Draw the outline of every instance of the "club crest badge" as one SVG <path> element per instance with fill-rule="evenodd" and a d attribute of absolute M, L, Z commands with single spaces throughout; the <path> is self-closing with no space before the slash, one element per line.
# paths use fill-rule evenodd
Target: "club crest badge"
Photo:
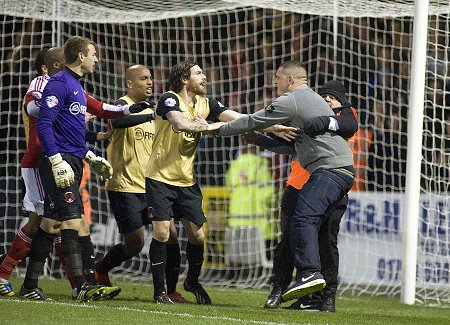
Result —
<path fill-rule="evenodd" d="M 66 192 L 64 195 L 64 201 L 68 203 L 73 203 L 75 200 L 75 194 L 72 192 Z"/>

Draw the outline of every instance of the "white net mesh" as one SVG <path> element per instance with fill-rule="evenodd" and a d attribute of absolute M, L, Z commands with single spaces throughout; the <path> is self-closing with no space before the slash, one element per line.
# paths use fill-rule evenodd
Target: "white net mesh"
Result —
<path fill-rule="evenodd" d="M 207 13 L 212 13 L 246 7 L 256 7 L 303 14 L 346 17 L 401 17 L 414 16 L 414 0 L 402 0 L 398 1 L 386 0 L 371 0 L 365 1 L 343 0 L 302 0 L 280 1 L 273 0 L 255 1 L 244 3 L 238 1 L 218 0 L 204 0 L 184 1 L 180 0 L 152 2 L 119 0 L 115 1 L 89 0 L 53 0 L 51 4 L 47 1 L 33 1 L 26 0 L 19 2 L 5 1 L 3 12 L 10 15 L 51 21 L 115 23 L 133 23 L 191 16 Z M 449 0 L 431 0 L 429 6 L 429 14 L 444 14 L 448 12 Z"/>
<path fill-rule="evenodd" d="M 1 219 L 0 244 L 6 251 L 21 222 L 21 197 L 20 158 L 26 149 L 20 107 L 28 84 L 34 76 L 33 59 L 40 50 L 74 35 L 88 36 L 98 44 L 100 61 L 97 71 L 85 81 L 86 89 L 99 99 L 112 102 L 124 94 L 123 74 L 128 66 L 139 63 L 149 66 L 155 79 L 154 101 L 167 89 L 166 80 L 171 66 L 186 58 L 196 58 L 207 75 L 209 95 L 222 101 L 230 108 L 246 113 L 262 108 L 274 97 L 272 79 L 274 71 L 282 61 L 292 59 L 304 61 L 309 72 L 310 85 L 314 90 L 328 80 L 340 79 L 348 89 L 349 99 L 358 110 L 360 125 L 359 140 L 356 144 L 356 166 L 359 177 L 350 197 L 349 208 L 341 224 L 340 245 L 341 250 L 340 289 L 357 294 L 397 295 L 400 290 L 404 197 L 406 166 L 406 134 L 414 1 L 252 1 L 252 7 L 243 7 L 241 3 L 229 1 L 54 1 L 51 7 L 48 2 L 37 1 L 4 1 L 0 10 L 1 42 L 0 184 L 0 214 L 6 217 Z M 423 147 L 421 207 L 417 275 L 417 300 L 449 302 L 450 231 L 449 173 L 450 159 L 450 116 L 448 106 L 449 1 L 430 1 L 430 11 Z M 225 173 L 241 148 L 239 138 L 216 138 L 205 137 L 199 149 L 196 167 L 198 180 L 203 189 L 205 209 L 209 218 L 203 282 L 249 286 L 267 285 L 270 271 L 266 264 L 272 253 L 274 242 L 268 241 L 268 256 L 262 254 L 252 232 L 227 233 L 229 192 L 225 187 Z M 88 185 L 92 217 L 92 237 L 100 254 L 121 240 L 102 186 L 94 174 Z M 289 157 L 261 152 L 266 157 L 272 175 L 275 199 L 265 213 L 267 219 L 276 221 L 280 196 L 289 171 Z M 148 255 L 149 234 L 142 253 L 117 270 L 117 275 L 149 280 Z M 246 251 L 254 247 L 254 253 L 231 263 L 227 252 Z M 225 248 L 225 236 L 235 236 L 238 247 Z M 98 144 L 92 149 L 105 156 L 105 144 Z M 97 121 L 91 128 L 99 130 L 105 127 L 104 121 Z M 186 244 L 184 232 L 180 229 L 183 252 Z M 272 231 L 279 235 L 275 222 L 271 222 Z M 183 270 L 187 267 L 183 256 Z"/>

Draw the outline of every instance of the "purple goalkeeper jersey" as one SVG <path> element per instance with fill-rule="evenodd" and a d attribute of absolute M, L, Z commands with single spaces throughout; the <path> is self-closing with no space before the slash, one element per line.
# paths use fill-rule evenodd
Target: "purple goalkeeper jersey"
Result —
<path fill-rule="evenodd" d="M 80 76 L 71 70 L 67 68 L 66 69 L 52 76 L 44 89 L 41 102 L 41 106 L 36 128 L 40 140 L 42 144 L 42 150 L 46 156 L 52 156 L 58 153 L 68 153 L 80 158 L 84 158 L 88 150 L 85 140 L 85 116 L 87 105 L 86 96 L 84 90 L 79 81 Z"/>

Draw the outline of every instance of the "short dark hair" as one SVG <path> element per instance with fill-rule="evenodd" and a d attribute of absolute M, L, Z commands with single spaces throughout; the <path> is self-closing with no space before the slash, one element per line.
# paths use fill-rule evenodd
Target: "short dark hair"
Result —
<path fill-rule="evenodd" d="M 183 80 L 189 79 L 191 72 L 190 73 L 191 68 L 199 64 L 195 61 L 191 61 L 187 60 L 178 63 L 171 69 L 169 77 L 169 86 L 172 91 L 177 92 L 178 92 L 183 88 L 184 84 L 183 85 Z"/>
<path fill-rule="evenodd" d="M 39 75 L 43 75 L 42 65 L 46 65 L 45 64 L 44 60 L 45 54 L 48 50 L 48 48 L 40 51 L 37 55 L 34 62 L 34 67 L 37 72 Z"/>
<path fill-rule="evenodd" d="M 77 59 L 78 55 L 80 52 L 87 56 L 88 52 L 88 45 L 93 45 L 95 48 L 97 44 L 88 38 L 79 36 L 74 36 L 69 38 L 66 42 L 64 46 L 64 55 L 66 64 L 70 64 L 74 63 Z"/>
<path fill-rule="evenodd" d="M 302 82 L 307 83 L 307 71 L 305 66 L 299 61 L 291 60 L 293 61 L 287 61 L 283 62 L 280 66 L 283 70 L 284 75 L 292 74 L 294 78 L 295 78 L 302 81 Z"/>

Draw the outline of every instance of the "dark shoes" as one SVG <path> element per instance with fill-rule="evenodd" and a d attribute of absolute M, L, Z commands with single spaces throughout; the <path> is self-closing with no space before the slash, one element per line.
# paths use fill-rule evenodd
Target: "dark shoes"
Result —
<path fill-rule="evenodd" d="M 162 293 L 154 297 L 154 303 L 159 304 L 174 304 L 174 303 L 165 292 Z"/>
<path fill-rule="evenodd" d="M 30 289 L 26 289 L 26 288 L 22 286 L 19 292 L 19 296 L 20 296 L 27 299 L 34 300 L 50 300 L 52 299 L 48 298 L 47 294 L 42 291 L 42 289 L 38 288 Z"/>
<path fill-rule="evenodd" d="M 324 312 L 334 312 L 336 311 L 335 306 L 335 300 L 336 292 L 326 292 L 326 290 L 324 290 L 324 292 L 322 296 L 322 302 L 321 311 Z"/>
<path fill-rule="evenodd" d="M 278 309 L 283 301 L 282 296 L 282 291 L 283 291 L 281 286 L 277 284 L 273 284 L 271 292 L 268 297 L 264 305 L 264 308 L 269 309 Z"/>
<path fill-rule="evenodd" d="M 319 272 L 309 274 L 305 275 L 299 278 L 295 284 L 290 288 L 283 292 L 282 297 L 284 301 L 287 301 L 300 298 L 307 295 L 311 294 L 324 288 L 326 283 L 323 277 Z"/>
<path fill-rule="evenodd" d="M 304 296 L 300 298 L 292 304 L 285 309 L 288 309 L 300 310 L 313 311 L 320 311 L 322 306 L 322 298 L 320 293 L 315 293 L 315 294 Z"/>
<path fill-rule="evenodd" d="M 211 305 L 211 300 L 209 296 L 205 290 L 203 289 L 202 285 L 198 283 L 194 285 L 189 284 L 185 279 L 183 286 L 185 290 L 194 294 L 196 298 L 197 303 L 200 304 L 207 305 Z"/>
<path fill-rule="evenodd" d="M 336 311 L 335 305 L 336 289 L 334 288 L 326 288 L 321 292 L 316 292 L 310 295 L 304 296 L 300 298 L 295 302 L 286 309 L 302 310 L 311 311 L 332 312 Z"/>

